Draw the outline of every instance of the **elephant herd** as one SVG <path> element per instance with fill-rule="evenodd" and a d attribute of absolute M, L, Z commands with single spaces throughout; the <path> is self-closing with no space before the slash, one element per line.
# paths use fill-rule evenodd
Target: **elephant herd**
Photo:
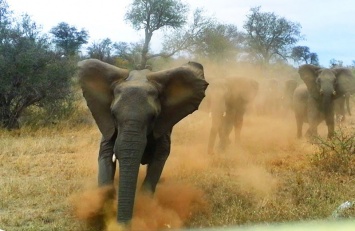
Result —
<path fill-rule="evenodd" d="M 117 222 L 128 226 L 132 218 L 137 181 L 140 164 L 147 165 L 146 176 L 142 185 L 141 190 L 153 193 L 159 180 L 170 151 L 170 136 L 174 125 L 203 105 L 210 113 L 212 121 L 208 144 L 208 153 L 212 153 L 218 136 L 220 146 L 223 150 L 229 143 L 229 136 L 234 128 L 235 143 L 239 140 L 245 114 L 247 110 L 262 90 L 259 82 L 251 78 L 245 77 L 216 78 L 205 81 L 203 66 L 199 63 L 191 62 L 176 68 L 155 72 L 150 69 L 136 70 L 129 70 L 121 68 L 93 59 L 88 59 L 78 63 L 78 72 L 79 82 L 89 109 L 102 135 L 98 157 L 98 186 L 113 185 L 117 162 L 119 166 L 119 178 L 117 206 Z M 302 123 L 309 122 L 309 128 L 306 135 L 317 135 L 317 127 L 321 121 L 325 120 L 328 127 L 328 137 L 332 137 L 334 133 L 334 109 L 344 114 L 344 105 L 350 95 L 355 92 L 355 78 L 347 68 L 326 69 L 310 65 L 304 65 L 299 68 L 299 74 L 305 85 L 298 85 L 298 81 L 292 80 L 286 81 L 281 99 L 283 108 L 293 108 L 297 123 L 297 136 L 302 137 Z M 269 85 L 269 95 L 274 92 L 272 80 Z M 271 99 L 265 99 L 264 103 L 271 108 Z"/>
<path fill-rule="evenodd" d="M 355 92 L 355 77 L 348 68 L 336 68 L 328 69 L 306 64 L 299 67 L 299 75 L 304 84 L 299 84 L 296 79 L 289 79 L 283 82 L 281 88 L 279 82 L 274 79 L 270 79 L 265 83 L 261 84 L 255 80 L 243 77 L 221 78 L 212 79 L 206 92 L 207 94 L 205 100 L 209 106 L 212 122 L 208 145 L 208 153 L 213 153 L 214 148 L 217 135 L 219 136 L 219 147 L 222 151 L 230 142 L 228 138 L 232 129 L 234 128 L 235 136 L 235 143 L 239 140 L 245 112 L 248 105 L 254 104 L 255 110 L 257 114 L 279 113 L 283 111 L 292 110 L 295 116 L 297 128 L 297 138 L 302 138 L 303 123 L 308 123 L 309 127 L 306 134 L 309 137 L 317 135 L 317 127 L 324 120 L 328 128 L 328 139 L 334 135 L 334 130 L 335 118 L 339 118 L 339 122 L 345 121 L 345 105 L 349 115 L 351 115 L 349 101 L 350 95 Z"/>

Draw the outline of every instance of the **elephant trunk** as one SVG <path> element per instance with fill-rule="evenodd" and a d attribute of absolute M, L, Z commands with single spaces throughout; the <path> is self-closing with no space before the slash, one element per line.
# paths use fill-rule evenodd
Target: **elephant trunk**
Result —
<path fill-rule="evenodd" d="M 325 115 L 327 115 L 331 112 L 334 110 L 332 110 L 333 108 L 333 98 L 332 94 L 323 94 L 322 99 L 322 105 L 323 113 L 324 111 Z"/>
<path fill-rule="evenodd" d="M 141 160 L 147 141 L 146 136 L 146 132 L 138 128 L 142 126 L 140 126 L 134 122 L 133 126 L 128 123 L 121 131 L 117 138 L 115 146 L 115 152 L 117 157 L 119 161 L 119 182 L 118 195 L 117 218 L 117 223 L 123 223 L 127 224 L 132 219 L 136 188 L 139 169 Z"/>

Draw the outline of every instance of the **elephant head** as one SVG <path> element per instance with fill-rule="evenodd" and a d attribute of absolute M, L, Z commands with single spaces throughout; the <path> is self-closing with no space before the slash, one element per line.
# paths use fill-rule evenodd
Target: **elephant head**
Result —
<path fill-rule="evenodd" d="M 355 92 L 355 79 L 350 70 L 343 68 L 337 68 L 333 69 L 323 68 L 308 64 L 299 67 L 299 73 L 301 78 L 307 86 L 308 91 L 311 98 L 315 103 L 317 110 L 323 114 L 327 124 L 328 128 L 328 137 L 333 136 L 334 130 L 334 99 L 338 98 L 349 92 Z"/>
<path fill-rule="evenodd" d="M 180 67 L 157 72 L 153 72 L 147 69 L 130 71 L 93 59 L 88 59 L 78 63 L 79 71 L 79 81 L 83 91 L 83 95 L 99 129 L 105 139 L 115 138 L 114 152 L 119 164 L 119 180 L 118 201 L 117 222 L 128 223 L 132 217 L 138 173 L 143 153 L 146 148 L 148 136 L 157 139 L 171 130 L 174 125 L 182 119 L 196 110 L 204 96 L 208 84 L 204 79 L 203 67 L 200 63 L 190 62 Z"/>

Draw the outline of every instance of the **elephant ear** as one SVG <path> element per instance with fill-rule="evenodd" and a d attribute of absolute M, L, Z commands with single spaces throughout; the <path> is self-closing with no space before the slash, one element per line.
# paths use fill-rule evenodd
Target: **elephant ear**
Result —
<path fill-rule="evenodd" d="M 355 77 L 349 69 L 345 68 L 335 68 L 331 70 L 334 72 L 334 73 L 336 77 L 336 81 L 335 90 L 337 94 L 338 97 L 342 96 L 348 93 L 352 93 L 351 94 L 355 92 Z"/>
<path fill-rule="evenodd" d="M 203 66 L 200 63 L 190 62 L 178 68 L 152 73 L 146 77 L 148 80 L 156 83 L 161 86 L 160 98 L 161 102 L 161 112 L 156 120 L 153 132 L 154 132 L 154 137 L 158 138 L 171 129 L 175 124 L 188 115 L 197 110 L 202 100 L 205 96 L 205 91 L 208 85 L 204 78 Z"/>
<path fill-rule="evenodd" d="M 113 92 L 112 85 L 116 82 L 127 78 L 129 74 L 128 70 L 119 68 L 109 64 L 100 61 L 95 59 L 89 59 L 78 62 L 79 73 L 78 71 L 79 82 L 83 92 L 83 95 L 99 129 L 105 139 L 110 139 L 115 132 L 115 122 L 110 109 L 113 98 Z"/>
<path fill-rule="evenodd" d="M 321 68 L 310 64 L 307 64 L 300 66 L 298 72 L 301 78 L 306 85 L 309 92 L 313 97 L 318 98 L 319 96 L 319 89 L 318 89 L 316 84 L 316 80 L 321 69 Z"/>

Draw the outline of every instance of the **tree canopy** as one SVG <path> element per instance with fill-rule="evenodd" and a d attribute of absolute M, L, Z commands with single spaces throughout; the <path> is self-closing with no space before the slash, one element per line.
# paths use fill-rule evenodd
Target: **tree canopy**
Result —
<path fill-rule="evenodd" d="M 11 19 L 12 15 L 8 8 L 7 4 L 4 4 L 4 0 L 0 0 L 0 38 L 0 127 L 11 129 L 19 127 L 19 118 L 28 107 L 36 105 L 41 107 L 45 107 L 47 103 L 57 108 L 61 101 L 70 97 L 70 80 L 75 70 L 69 59 L 64 59 L 50 49 L 50 43 L 47 37 L 41 33 L 38 26 L 31 20 L 29 16 L 25 15 L 17 22 Z"/>
<path fill-rule="evenodd" d="M 289 21 L 283 17 L 278 17 L 275 13 L 267 12 L 261 12 L 259 7 L 255 7 L 250 9 L 251 13 L 247 17 L 243 27 L 246 31 L 246 48 L 252 58 L 267 64 L 271 62 L 269 61 L 280 59 L 286 60 L 289 56 L 291 52 L 291 49 L 302 37 L 300 33 L 301 24 Z"/>
<path fill-rule="evenodd" d="M 185 24 L 187 16 L 188 10 L 188 6 L 180 1 L 178 0 L 134 0 L 128 9 L 125 16 L 125 20 L 131 23 L 134 29 L 139 30 L 144 28 L 145 35 L 144 44 L 142 48 L 141 59 L 141 66 L 145 66 L 148 59 L 151 58 L 148 54 L 149 50 L 149 46 L 154 32 L 162 28 L 179 28 Z"/>
<path fill-rule="evenodd" d="M 51 29 L 50 32 L 54 36 L 53 41 L 58 49 L 65 55 L 68 56 L 72 56 L 76 54 L 78 52 L 82 45 L 88 43 L 88 40 L 89 36 L 87 31 L 83 29 L 79 31 L 76 27 L 72 26 L 65 22 L 61 22 L 56 26 Z"/>
<path fill-rule="evenodd" d="M 292 50 L 291 57 L 294 61 L 298 63 L 303 62 L 307 64 L 319 65 L 318 55 L 316 53 L 312 52 L 310 52 L 310 48 L 306 46 L 294 46 Z"/>

